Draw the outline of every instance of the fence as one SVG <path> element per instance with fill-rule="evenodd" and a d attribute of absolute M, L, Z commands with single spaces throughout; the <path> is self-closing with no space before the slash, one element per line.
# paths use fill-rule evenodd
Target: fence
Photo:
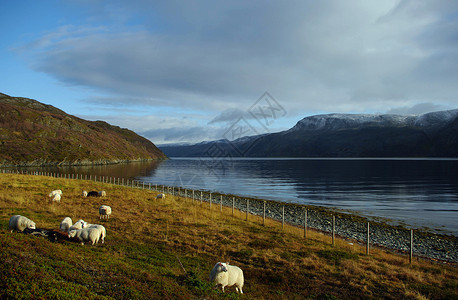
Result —
<path fill-rule="evenodd" d="M 232 208 L 232 216 L 236 208 L 244 214 L 247 221 L 250 215 L 261 216 L 264 224 L 267 218 L 281 222 L 283 228 L 286 223 L 303 228 L 304 232 L 304 238 L 307 238 L 307 229 L 313 229 L 331 235 L 333 246 L 335 242 L 335 236 L 364 244 L 366 248 L 366 254 L 370 254 L 370 246 L 379 246 L 399 251 L 408 254 L 410 263 L 414 256 L 422 257 L 454 263 L 458 263 L 458 239 L 454 236 L 440 235 L 422 231 L 416 231 L 398 226 L 392 226 L 379 222 L 369 222 L 364 218 L 337 212 L 317 207 L 266 200 L 244 198 L 201 190 L 195 190 L 178 187 L 161 185 L 122 178 L 104 176 L 61 173 L 16 171 L 2 168 L 1 173 L 10 173 L 49 176 L 59 178 L 87 180 L 136 188 L 145 189 L 192 199 L 193 202 L 207 203 L 209 207 L 218 206 L 222 212 L 222 206 Z"/>

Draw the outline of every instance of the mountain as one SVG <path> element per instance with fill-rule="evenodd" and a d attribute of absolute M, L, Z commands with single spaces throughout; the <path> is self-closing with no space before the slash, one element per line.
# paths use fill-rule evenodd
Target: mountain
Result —
<path fill-rule="evenodd" d="M 234 141 L 222 140 L 183 146 L 169 145 L 164 145 L 160 147 L 168 156 L 213 157 L 375 157 L 458 157 L 458 109 L 416 115 L 368 114 L 326 114 L 307 117 L 301 120 L 291 129 L 281 132 L 242 138 Z"/>
<path fill-rule="evenodd" d="M 13 97 L 0 93 L 0 166 L 82 165 L 116 163 L 121 162 L 147 160 L 166 159 L 166 155 L 150 141 L 129 130 L 114 126 L 102 121 L 89 121 L 70 115 L 59 109 L 28 98 Z"/>

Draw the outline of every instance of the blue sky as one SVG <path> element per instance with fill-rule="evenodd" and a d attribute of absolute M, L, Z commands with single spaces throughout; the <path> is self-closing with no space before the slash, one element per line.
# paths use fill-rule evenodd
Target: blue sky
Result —
<path fill-rule="evenodd" d="M 143 0 L 121 1 L 84 0 L 60 1 L 14 1 L 0 0 L 0 66 L 0 92 L 13 96 L 28 97 L 57 107 L 71 114 L 90 120 L 100 120 L 131 129 L 158 144 L 176 142 L 196 142 L 223 138 L 228 129 L 242 117 L 255 128 L 255 133 L 274 132 L 290 128 L 299 120 L 310 115 L 325 113 L 383 113 L 416 114 L 458 108 L 458 23 L 458 2 L 445 0 L 419 1 L 311 1 L 151 1 Z M 248 113 L 253 106 L 261 105 L 266 91 L 272 96 L 279 111 L 267 126 Z"/>

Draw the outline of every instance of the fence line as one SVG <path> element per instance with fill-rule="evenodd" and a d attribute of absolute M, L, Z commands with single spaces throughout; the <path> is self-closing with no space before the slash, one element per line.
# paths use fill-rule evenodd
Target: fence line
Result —
<path fill-rule="evenodd" d="M 408 254 L 411 264 L 415 253 L 417 257 L 437 258 L 421 252 L 421 247 L 415 248 L 413 229 L 408 230 L 394 227 L 389 229 L 387 225 L 370 224 L 365 222 L 356 222 L 330 211 L 315 210 L 303 205 L 282 203 L 274 201 L 243 198 L 220 194 L 220 209 L 222 213 L 222 207 L 232 207 L 232 217 L 236 208 L 246 214 L 245 218 L 247 222 L 249 214 L 262 216 L 264 226 L 266 217 L 280 222 L 283 230 L 285 223 L 297 226 L 303 227 L 305 240 L 307 236 L 307 230 L 311 228 L 331 235 L 332 241 L 332 246 L 335 246 L 335 234 L 345 239 L 353 240 L 366 245 L 366 255 L 370 255 L 370 245 L 381 246 L 389 249 L 398 250 Z M 99 182 L 140 189 L 147 189 L 153 191 L 165 193 L 165 191 L 175 196 L 188 198 L 188 190 L 175 187 L 148 183 L 132 180 L 121 178 L 117 178 L 94 175 L 93 182 Z M 2 173 L 23 174 L 45 176 L 58 178 L 83 180 L 83 175 L 79 174 L 56 173 L 37 171 L 30 172 L 21 170 L 0 169 Z M 208 202 L 211 210 L 212 202 L 212 192 L 200 190 L 200 206 L 204 202 Z M 456 241 L 449 245 L 440 245 L 439 247 L 445 248 L 448 253 L 450 249 L 456 249 Z M 450 259 L 446 256 L 439 259 L 456 263 L 458 259 L 453 255 Z M 195 194 L 196 190 L 192 190 L 192 204 L 195 199 Z M 418 245 L 425 241 L 423 236 Z M 89 180 L 92 181 L 92 177 L 90 173 Z M 338 220 L 340 228 L 336 227 Z M 420 238 L 418 232 L 415 238 Z M 85 173 L 84 180 L 88 180 Z M 244 199 L 246 204 L 241 204 Z"/>

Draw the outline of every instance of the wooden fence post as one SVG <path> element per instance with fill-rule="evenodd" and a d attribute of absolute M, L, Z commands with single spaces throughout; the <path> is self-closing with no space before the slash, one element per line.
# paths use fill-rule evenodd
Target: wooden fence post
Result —
<path fill-rule="evenodd" d="M 210 209 L 211 211 L 212 201 L 211 194 L 213 193 L 210 193 L 209 204 Z"/>
<path fill-rule="evenodd" d="M 410 251 L 409 260 L 409 264 L 412 264 L 413 254 L 413 248 L 414 244 L 413 239 L 413 229 L 411 229 L 410 234 Z"/>
<path fill-rule="evenodd" d="M 305 209 L 304 214 L 304 237 L 306 240 L 307 236 L 307 209 Z"/>
<path fill-rule="evenodd" d="M 265 226 L 265 222 L 266 210 L 266 201 L 263 201 L 263 226 Z"/>
<path fill-rule="evenodd" d="M 222 205 L 223 197 L 224 196 L 220 195 L 220 212 L 222 212 Z"/>
<path fill-rule="evenodd" d="M 234 216 L 234 212 L 235 202 L 235 197 L 233 197 L 232 206 L 232 216 Z"/>
<path fill-rule="evenodd" d="M 246 221 L 248 221 L 248 217 L 249 205 L 249 199 L 246 199 Z"/>
<path fill-rule="evenodd" d="M 370 224 L 371 223 L 367 222 L 367 231 L 366 248 L 366 255 L 369 255 L 370 251 Z"/>
<path fill-rule="evenodd" d="M 332 246 L 335 246 L 335 215 L 333 215 L 332 228 Z"/>
<path fill-rule="evenodd" d="M 284 210 L 285 206 L 283 204 L 282 206 L 282 230 L 284 229 L 285 217 L 285 208 Z"/>

